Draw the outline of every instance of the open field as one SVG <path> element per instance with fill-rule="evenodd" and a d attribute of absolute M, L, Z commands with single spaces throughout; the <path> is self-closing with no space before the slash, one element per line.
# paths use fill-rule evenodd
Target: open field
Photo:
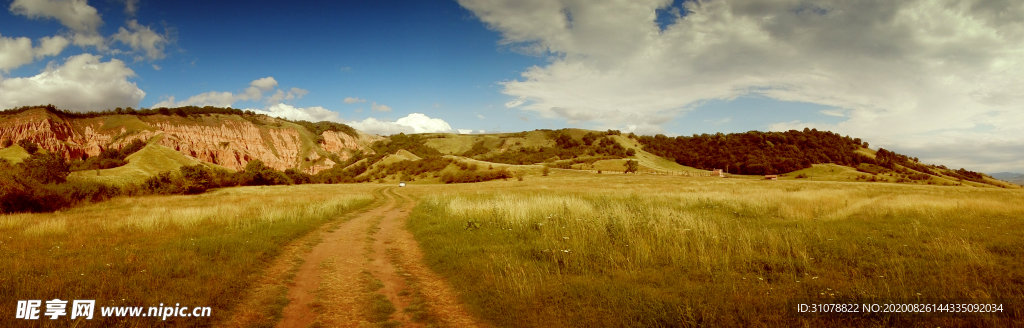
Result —
<path fill-rule="evenodd" d="M 873 321 L 795 319 L 786 304 L 792 297 L 820 300 L 851 299 L 1024 298 L 1024 193 L 1014 190 L 884 184 L 608 175 L 531 177 L 524 181 L 496 181 L 462 186 L 414 185 L 401 191 L 417 194 L 421 202 L 410 218 L 409 226 L 419 242 L 432 269 L 450 280 L 476 315 L 501 327 L 592 326 L 726 326 L 763 327 L 796 325 L 819 326 L 1004 326 L 1008 322 L 990 319 L 920 318 L 899 317 Z M 1014 309 L 1017 325 L 1024 316 L 1019 306 Z"/>
<path fill-rule="evenodd" d="M 1023 324 L 1020 303 L 1006 303 L 1016 320 L 899 317 L 877 320 L 795 318 L 788 303 L 795 298 L 819 300 L 946 299 L 950 298 L 1021 299 L 1024 295 L 1024 194 L 1020 190 L 826 181 L 699 178 L 668 175 L 595 174 L 554 168 L 548 178 L 531 171 L 523 181 L 510 180 L 468 184 L 438 184 L 428 179 L 383 192 L 380 183 L 227 188 L 200 195 L 121 198 L 56 213 L 0 216 L 0 294 L 6 305 L 27 299 L 95 299 L 98 306 L 156 306 L 161 303 L 211 307 L 213 318 L 95 318 L 101 326 L 207 326 L 260 327 L 294 323 L 288 313 L 314 313 L 314 324 L 352 326 L 359 324 L 414 325 L 477 321 L 499 327 L 661 326 L 760 327 L 789 326 L 919 326 L 966 327 Z M 0 321 L 11 320 L 14 306 L 0 307 Z M 374 210 L 355 216 L 347 215 L 374 202 Z M 70 323 L 63 318 L 38 324 L 60 326 Z M 449 296 L 436 296 L 447 287 Z"/>
<path fill-rule="evenodd" d="M 131 326 L 148 327 L 156 325 L 214 326 L 228 315 L 245 291 L 287 244 L 330 221 L 344 218 L 345 214 L 370 204 L 376 184 L 358 185 L 311 185 L 279 187 L 243 187 L 223 189 L 196 196 L 158 196 L 123 198 L 49 214 L 0 215 L 0 298 L 5 306 L 0 307 L 0 326 L 10 326 L 14 315 L 16 301 L 29 299 L 96 300 L 96 317 L 89 323 L 95 326 Z M 149 318 L 132 319 L 99 317 L 100 306 L 157 306 L 161 303 L 193 307 L 212 307 L 212 318 L 169 318 L 165 321 Z M 64 317 L 51 321 L 46 318 L 35 323 L 45 326 L 68 326 L 70 318 Z"/>

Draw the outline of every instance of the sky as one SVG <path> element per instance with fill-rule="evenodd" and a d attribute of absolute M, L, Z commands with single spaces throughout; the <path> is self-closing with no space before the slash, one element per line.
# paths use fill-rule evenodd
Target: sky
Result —
<path fill-rule="evenodd" d="M 983 172 L 1024 171 L 1024 2 L 1014 0 L 871 0 L 849 1 L 783 0 L 596 0 L 258 1 L 34 0 L 7 0 L 0 15 L 0 108 L 48 104 L 75 111 L 95 111 L 121 107 L 228 106 L 291 119 L 341 122 L 373 134 L 434 132 L 485 133 L 564 128 L 615 129 L 643 134 L 683 135 L 814 128 L 865 139 L 875 149 L 882 147 L 932 163 Z"/>

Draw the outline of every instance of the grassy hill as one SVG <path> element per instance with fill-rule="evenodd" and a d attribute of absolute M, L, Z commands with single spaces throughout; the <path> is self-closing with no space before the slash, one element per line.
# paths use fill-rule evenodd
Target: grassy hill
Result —
<path fill-rule="evenodd" d="M 585 137 L 589 134 L 598 138 L 607 138 L 623 149 L 623 151 L 631 150 L 635 153 L 631 156 L 623 155 L 581 154 L 568 157 L 548 158 L 537 157 L 537 161 L 522 163 L 518 165 L 534 165 L 547 164 L 555 167 L 594 171 L 624 171 L 624 162 L 635 159 L 639 162 L 641 171 L 654 173 L 707 172 L 707 171 L 681 165 L 665 158 L 644 151 L 638 141 L 618 134 L 580 129 L 563 129 L 558 131 L 542 130 L 514 133 L 471 135 L 439 134 L 424 134 L 424 144 L 443 154 L 461 157 L 471 162 L 481 162 L 503 164 L 512 164 L 499 158 L 505 154 L 542 149 L 561 149 L 557 139 L 560 134 L 564 134 L 576 142 L 584 143 Z"/>
<path fill-rule="evenodd" d="M 25 149 L 20 146 L 15 144 L 9 147 L 0 150 L 0 158 L 8 161 L 12 163 L 19 163 L 26 158 L 28 158 L 30 155 Z"/>
<path fill-rule="evenodd" d="M 131 183 L 137 184 L 162 172 L 177 171 L 181 166 L 193 165 L 202 163 L 211 167 L 218 167 L 212 164 L 204 163 L 194 158 L 186 156 L 172 149 L 154 142 L 149 144 L 141 150 L 127 157 L 129 164 L 109 169 L 79 171 L 70 173 L 69 180 L 88 180 L 115 185 L 123 185 Z"/>
<path fill-rule="evenodd" d="M 411 171 L 420 177 L 455 171 L 463 172 L 502 169 L 525 174 L 539 173 L 545 167 L 587 174 L 623 172 L 628 161 L 638 161 L 639 173 L 702 176 L 714 169 L 721 169 L 759 179 L 765 174 L 780 174 L 783 180 L 812 178 L 816 180 L 874 182 L 1016 188 L 1021 186 L 976 172 L 920 163 L 917 159 L 881 149 L 871 150 L 859 139 L 818 130 L 702 135 L 674 137 L 625 135 L 616 130 L 598 131 L 579 129 L 539 130 L 512 133 L 472 134 L 432 133 L 383 137 L 371 136 L 340 123 L 293 121 L 260 115 L 229 108 L 184 107 L 169 109 L 148 109 L 130 112 L 77 113 L 49 108 L 24 108 L 0 112 L 0 118 L 20 125 L 44 116 L 83 136 L 105 141 L 90 145 L 48 140 L 51 149 L 54 144 L 68 146 L 65 155 L 72 159 L 85 158 L 84 151 L 120 147 L 132 138 L 142 140 L 161 135 L 170 148 L 152 144 L 128 158 L 128 164 L 121 167 L 74 172 L 71 177 L 115 184 L 136 183 L 156 174 L 207 161 L 240 170 L 250 159 L 259 159 L 279 172 L 290 168 L 309 173 L 329 171 L 330 178 L 305 180 L 317 182 L 346 182 L 395 179 Z M 29 155 L 21 147 L 13 146 L 0 150 L 0 157 L 17 163 Z M 428 174 L 422 170 L 427 166 L 436 173 Z M 443 157 L 449 162 L 436 162 Z"/>

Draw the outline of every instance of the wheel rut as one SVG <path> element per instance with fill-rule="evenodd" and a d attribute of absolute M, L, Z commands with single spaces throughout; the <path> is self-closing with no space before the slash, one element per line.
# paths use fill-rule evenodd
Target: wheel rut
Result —
<path fill-rule="evenodd" d="M 283 328 L 303 328 L 311 326 L 336 327 L 358 327 L 377 324 L 390 327 L 424 327 L 428 325 L 456 327 L 488 327 L 484 323 L 469 314 L 447 282 L 426 267 L 422 253 L 411 233 L 404 228 L 410 212 L 415 206 L 415 202 L 394 188 L 387 188 L 381 193 L 382 199 L 376 207 L 357 216 L 323 235 L 322 241 L 305 254 L 287 294 L 288 302 L 276 327 Z"/>

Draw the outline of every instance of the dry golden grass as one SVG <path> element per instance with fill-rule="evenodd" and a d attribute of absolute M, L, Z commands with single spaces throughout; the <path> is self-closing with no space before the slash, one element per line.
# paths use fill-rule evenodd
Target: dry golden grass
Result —
<path fill-rule="evenodd" d="M 409 225 L 423 246 L 430 266 L 451 280 L 478 314 L 499 326 L 783 326 L 915 325 L 970 326 L 1000 325 L 1000 321 L 985 320 L 891 318 L 887 321 L 817 321 L 795 318 L 786 303 L 795 298 L 827 300 L 839 298 L 1021 298 L 1024 291 L 1024 192 L 1009 190 L 883 184 L 608 175 L 536 178 L 525 181 L 491 182 L 453 188 L 444 186 L 416 186 L 402 191 L 419 192 L 422 203 L 414 212 Z"/>
<path fill-rule="evenodd" d="M 17 300 L 38 299 L 94 299 L 97 307 L 116 306 L 156 306 L 161 303 L 180 303 L 184 306 L 210 306 L 213 318 L 168 318 L 167 322 L 152 319 L 94 318 L 90 324 L 102 326 L 148 327 L 159 324 L 194 326 L 218 325 L 232 312 L 245 292 L 289 243 L 332 220 L 371 203 L 373 190 L 380 186 L 367 185 L 316 185 L 230 188 L 192 196 L 153 196 L 117 199 L 50 214 L 0 215 L 0 303 L 15 304 Z M 0 307 L 0 327 L 15 324 L 13 306 Z M 52 321 L 40 320 L 41 326 L 68 326 L 67 317 Z M 268 297 L 270 304 L 262 304 L 270 311 L 280 311 L 277 297 Z"/>

